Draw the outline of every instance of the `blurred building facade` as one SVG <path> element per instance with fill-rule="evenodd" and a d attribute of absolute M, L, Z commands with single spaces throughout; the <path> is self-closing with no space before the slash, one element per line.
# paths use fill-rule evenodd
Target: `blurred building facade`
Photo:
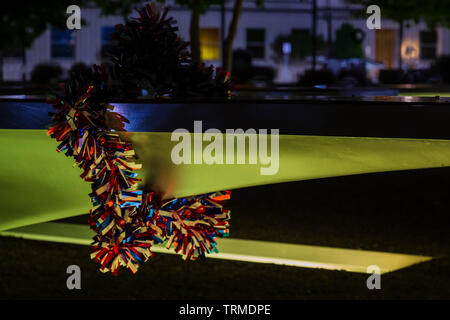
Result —
<path fill-rule="evenodd" d="M 427 68 L 438 56 L 450 54 L 450 30 L 443 28 L 429 30 L 424 23 L 407 23 L 403 31 L 403 38 L 400 40 L 398 23 L 382 18 L 381 30 L 369 30 L 366 26 L 366 17 L 355 17 L 352 13 L 358 6 L 352 6 L 341 0 L 317 0 L 317 34 L 329 43 L 335 40 L 336 32 L 345 22 L 364 32 L 365 36 L 362 41 L 363 54 L 366 59 L 382 62 L 386 68 L 399 68 L 402 60 L 402 67 Z M 3 69 L 4 81 L 20 81 L 23 77 L 29 81 L 31 72 L 36 65 L 43 63 L 54 63 L 59 65 L 67 72 L 74 63 L 82 62 L 88 65 L 101 63 L 104 51 L 111 43 L 109 36 L 116 24 L 123 23 L 123 18 L 118 16 L 102 16 L 99 9 L 94 7 L 82 7 L 81 16 L 88 24 L 72 32 L 59 30 L 49 27 L 24 54 L 11 55 L 4 58 Z M 280 0 L 266 0 L 263 8 L 256 6 L 254 1 L 245 1 L 233 49 L 243 49 L 252 53 L 254 65 L 272 66 L 278 73 L 279 80 L 284 82 L 295 81 L 297 75 L 308 68 L 308 61 L 288 61 L 289 67 L 286 74 L 282 74 L 287 62 L 274 58 L 275 54 L 272 46 L 277 36 L 295 31 L 310 32 L 313 20 L 310 1 Z M 227 28 L 232 16 L 233 1 L 229 1 L 225 6 L 224 22 L 221 6 L 212 6 L 200 19 L 200 35 L 202 59 L 208 64 L 221 65 L 222 24 Z M 172 7 L 171 14 L 178 22 L 180 37 L 189 41 L 189 31 L 190 11 L 167 1 Z M 136 16 L 135 12 L 129 16 Z"/>

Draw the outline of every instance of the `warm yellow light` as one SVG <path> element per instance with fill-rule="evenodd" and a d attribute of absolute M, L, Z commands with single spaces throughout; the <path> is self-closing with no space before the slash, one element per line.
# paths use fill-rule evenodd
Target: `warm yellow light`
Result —
<path fill-rule="evenodd" d="M 220 42 L 219 29 L 215 28 L 201 28 L 200 30 L 201 60 L 220 60 Z"/>
<path fill-rule="evenodd" d="M 404 59 L 417 59 L 419 56 L 419 47 L 417 42 L 412 40 L 404 40 L 402 43 L 401 52 L 403 60 Z"/>
<path fill-rule="evenodd" d="M 219 60 L 220 58 L 220 56 L 219 47 L 214 45 L 201 45 L 201 59 L 204 60 Z"/>

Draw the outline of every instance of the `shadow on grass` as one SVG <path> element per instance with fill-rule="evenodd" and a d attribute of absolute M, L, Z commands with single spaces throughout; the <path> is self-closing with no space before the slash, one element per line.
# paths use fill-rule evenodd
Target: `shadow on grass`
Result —
<path fill-rule="evenodd" d="M 183 262 L 179 256 L 157 254 L 134 276 L 124 269 L 117 277 L 99 272 L 95 263 L 89 259 L 90 247 L 6 238 L 1 238 L 0 255 L 0 298 L 153 299 L 383 299 L 450 298 L 450 260 L 446 254 L 450 251 L 449 222 L 450 200 L 448 195 L 450 188 L 450 168 L 352 176 L 247 188 L 234 191 L 229 206 L 232 211 L 231 237 L 385 251 L 432 255 L 440 258 L 381 276 L 382 290 L 368 290 L 366 284 L 367 274 L 361 274 L 211 259 L 194 262 Z M 80 265 L 82 272 L 82 290 L 72 291 L 66 289 L 66 267 L 72 264 Z M 86 215 L 64 220 L 79 223 L 86 223 Z"/>

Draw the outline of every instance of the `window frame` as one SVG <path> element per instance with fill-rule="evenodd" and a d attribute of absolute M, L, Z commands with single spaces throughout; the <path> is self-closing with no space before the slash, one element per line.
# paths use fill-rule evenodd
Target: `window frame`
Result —
<path fill-rule="evenodd" d="M 76 41 L 74 35 L 74 31 L 72 30 L 62 30 L 51 26 L 50 31 L 50 55 L 51 59 L 75 59 L 76 57 Z M 65 45 L 69 48 L 71 52 L 70 56 L 64 55 L 56 55 L 55 48 L 55 46 L 62 46 Z M 54 39 L 54 33 L 57 32 L 61 34 L 68 34 L 70 35 L 68 39 L 66 39 L 63 37 L 60 39 Z M 73 44 L 70 43 L 73 41 Z M 63 52 L 64 50 L 60 51 Z"/>

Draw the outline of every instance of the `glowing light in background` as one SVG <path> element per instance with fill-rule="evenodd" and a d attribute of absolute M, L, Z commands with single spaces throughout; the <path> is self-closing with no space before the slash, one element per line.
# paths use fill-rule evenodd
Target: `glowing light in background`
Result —
<path fill-rule="evenodd" d="M 406 40 L 402 42 L 401 53 L 402 54 L 402 58 L 408 60 L 418 59 L 419 55 L 419 47 L 417 42 L 415 41 L 410 40 Z"/>

